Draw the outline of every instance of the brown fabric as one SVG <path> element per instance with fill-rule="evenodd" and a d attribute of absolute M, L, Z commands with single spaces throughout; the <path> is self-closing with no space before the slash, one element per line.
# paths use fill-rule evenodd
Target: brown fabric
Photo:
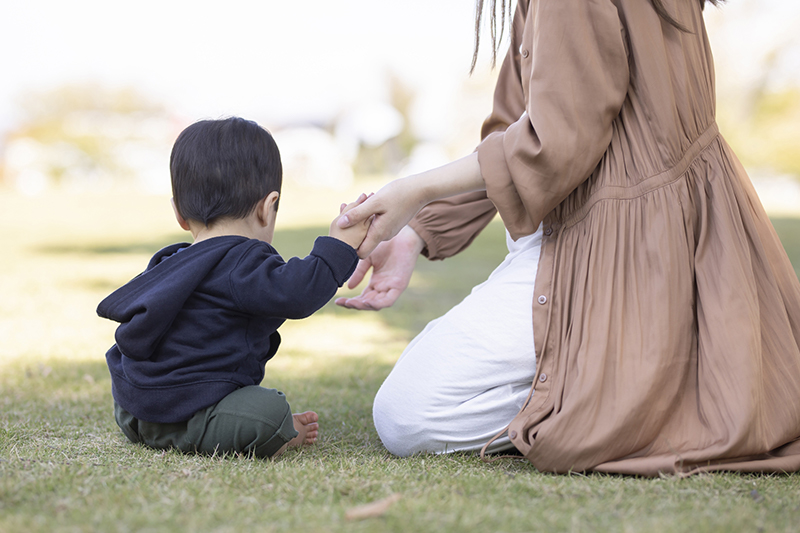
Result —
<path fill-rule="evenodd" d="M 509 436 L 520 451 L 540 470 L 558 472 L 591 470 L 643 475 L 720 470 L 779 472 L 800 470 L 800 284 L 741 164 L 720 135 L 715 122 L 713 63 L 699 4 L 684 0 L 666 0 L 665 7 L 693 32 L 682 32 L 660 19 L 649 2 L 641 0 L 520 0 L 515 17 L 515 39 L 500 71 L 492 115 L 487 119 L 478 153 L 487 192 L 513 237 L 530 233 L 543 221 L 545 233 L 532 306 L 538 378 L 530 402 L 509 425 Z M 473 236 L 457 233 L 437 234 L 437 219 L 448 219 L 448 227 L 473 232 L 481 215 L 439 202 L 414 221 L 419 233 L 438 250 L 457 250 Z"/>
<path fill-rule="evenodd" d="M 454 255 L 465 249 L 496 215 L 497 211 L 494 205 L 487 197 L 485 191 L 478 191 L 459 195 L 429 204 L 423 208 L 409 224 L 422 238 L 427 243 L 421 254 L 432 260 L 440 260 Z"/>

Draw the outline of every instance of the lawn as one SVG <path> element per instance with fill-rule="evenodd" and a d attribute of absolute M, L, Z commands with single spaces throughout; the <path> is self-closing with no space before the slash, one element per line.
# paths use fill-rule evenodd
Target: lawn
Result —
<path fill-rule="evenodd" d="M 396 307 L 377 313 L 357 313 L 329 305 L 313 317 L 284 325 L 282 350 L 268 366 L 265 384 L 284 390 L 295 410 L 315 409 L 321 416 L 322 437 L 316 446 L 287 453 L 276 462 L 240 457 L 201 457 L 149 450 L 127 443 L 113 422 L 109 378 L 103 355 L 113 340 L 114 324 L 97 318 L 93 310 L 104 296 L 139 272 L 158 247 L 185 238 L 173 220 L 167 199 L 134 194 L 54 195 L 31 199 L 0 192 L 0 226 L 4 247 L 0 270 L 0 531 L 438 531 L 796 531 L 800 522 L 800 476 L 705 475 L 651 479 L 601 475 L 557 476 L 539 473 L 523 460 L 503 460 L 488 465 L 467 454 L 396 459 L 383 449 L 371 423 L 371 400 L 405 344 L 429 321 L 461 299 L 497 265 L 505 252 L 502 226 L 495 221 L 465 254 L 444 262 L 420 261 L 411 286 Z M 285 256 L 305 255 L 334 214 L 338 203 L 353 194 L 291 190 L 284 193 L 275 244 Z M 784 218 L 774 222 L 797 269 L 800 265 L 800 219 Z M 382 508 L 358 515 L 359 505 L 384 502 Z"/>

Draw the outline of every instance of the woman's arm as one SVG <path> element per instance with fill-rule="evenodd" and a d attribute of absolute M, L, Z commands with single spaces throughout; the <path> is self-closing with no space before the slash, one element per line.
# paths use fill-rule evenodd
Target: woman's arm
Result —
<path fill-rule="evenodd" d="M 381 241 L 386 241 L 397 235 L 422 208 L 430 202 L 462 193 L 484 189 L 485 185 L 481 173 L 477 152 L 443 166 L 418 174 L 392 181 L 370 197 L 362 204 L 352 209 L 339 219 L 339 227 L 348 227 L 375 215 L 365 240 L 358 249 L 360 258 L 365 258 L 374 250 Z"/>
<path fill-rule="evenodd" d="M 392 239 L 426 203 L 463 192 L 483 189 L 497 208 L 512 239 L 532 233 L 547 214 L 589 176 L 600 161 L 610 142 L 613 122 L 625 99 L 629 80 L 628 61 L 621 22 L 613 0 L 559 0 L 533 2 L 536 13 L 527 17 L 532 24 L 519 34 L 522 44 L 509 50 L 507 73 L 516 74 L 498 86 L 495 95 L 496 117 L 485 126 L 483 134 L 488 134 L 474 154 L 438 169 L 392 182 L 353 213 L 353 223 L 375 214 L 374 224 L 358 252 L 360 257 L 367 257 L 380 240 Z M 513 118 L 523 102 L 525 112 L 508 126 Z M 515 81 L 520 76 L 521 88 Z M 343 219 L 341 225 L 352 223 Z"/>
<path fill-rule="evenodd" d="M 455 255 L 465 249 L 491 221 L 497 212 L 495 206 L 487 196 L 485 190 L 481 190 L 460 194 L 432 202 L 424 207 L 412 220 L 409 224 L 425 243 L 422 255 L 433 260 L 441 260 Z M 511 124 L 518 120 L 525 110 L 525 98 L 522 86 L 520 66 L 521 54 L 521 40 L 524 33 L 528 5 L 526 1 L 517 2 L 510 39 L 509 48 L 501 65 L 495 89 L 491 114 L 485 120 L 481 129 L 481 140 L 493 132 L 503 131 Z"/>

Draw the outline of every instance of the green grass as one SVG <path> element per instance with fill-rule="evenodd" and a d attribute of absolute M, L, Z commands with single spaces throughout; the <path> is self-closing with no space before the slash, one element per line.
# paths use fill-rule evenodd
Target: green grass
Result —
<path fill-rule="evenodd" d="M 154 451 L 127 443 L 113 422 L 109 377 L 102 354 L 112 341 L 114 325 L 94 317 L 94 307 L 102 297 L 142 269 L 155 248 L 186 237 L 177 231 L 164 199 L 133 196 L 21 198 L 0 193 L 0 223 L 6 255 L 0 265 L 0 531 L 436 531 L 796 531 L 800 522 L 800 476 L 760 476 L 721 474 L 649 479 L 595 474 L 560 476 L 539 473 L 523 460 L 502 460 L 488 465 L 468 454 L 395 459 L 382 448 L 371 422 L 371 400 L 405 344 L 429 321 L 456 303 L 500 261 L 504 251 L 502 226 L 494 222 L 464 255 L 445 262 L 420 261 L 412 285 L 396 307 L 377 313 L 357 313 L 329 305 L 310 319 L 285 324 L 282 350 L 268 366 L 266 384 L 285 391 L 295 410 L 315 409 L 321 416 L 322 436 L 317 446 L 289 452 L 275 462 L 242 457 L 202 457 Z M 291 196 L 281 205 L 291 223 L 279 229 L 275 245 L 286 255 L 303 255 L 310 249 L 315 235 L 325 232 L 324 220 L 291 214 Z M 776 219 L 777 229 L 796 267 L 800 264 L 800 219 Z M 380 516 L 347 521 L 348 509 L 395 494 L 401 498 Z"/>
<path fill-rule="evenodd" d="M 772 219 L 773 224 L 783 244 L 788 256 L 794 267 L 795 271 L 800 279 L 800 218 L 777 217 Z"/>

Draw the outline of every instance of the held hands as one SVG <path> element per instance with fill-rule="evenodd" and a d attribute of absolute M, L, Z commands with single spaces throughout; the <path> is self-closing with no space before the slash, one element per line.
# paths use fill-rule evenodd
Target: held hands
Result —
<path fill-rule="evenodd" d="M 362 193 L 355 202 L 348 204 L 341 204 L 340 209 L 340 214 L 332 221 L 328 235 L 349 244 L 353 248 L 358 249 L 365 237 L 372 221 L 371 217 L 360 220 L 356 223 L 345 228 L 340 227 L 338 223 L 342 216 L 369 198 L 367 195 Z"/>
<path fill-rule="evenodd" d="M 407 224 L 427 203 L 468 191 L 485 189 L 485 183 L 481 173 L 477 154 L 473 153 L 458 160 L 438 168 L 390 182 L 373 195 L 346 208 L 334 223 L 340 228 L 348 228 L 361 225 L 371 220 L 366 235 L 358 248 L 358 254 L 362 259 L 347 286 L 352 289 L 360 283 L 371 267 L 372 271 L 370 282 L 357 298 L 338 298 L 336 304 L 349 308 L 377 310 L 392 305 L 409 283 L 418 256 L 424 246 L 422 238 Z"/>
<path fill-rule="evenodd" d="M 358 249 L 359 257 L 366 258 L 378 245 L 381 241 L 387 241 L 396 235 L 427 204 L 435 200 L 466 192 L 485 189 L 485 184 L 480 169 L 477 153 L 472 154 L 438 168 L 392 181 L 362 203 L 354 207 L 338 219 L 339 228 L 345 228 L 363 221 L 370 217 L 374 217 L 365 239 Z"/>
<path fill-rule="evenodd" d="M 365 259 L 360 260 L 356 270 L 348 281 L 348 288 L 353 289 L 362 281 L 369 269 L 373 269 L 370 281 L 362 294 L 354 298 L 338 298 L 335 304 L 349 308 L 363 310 L 378 310 L 393 305 L 408 285 L 418 256 L 424 247 L 424 242 L 414 230 L 406 226 L 393 238 L 386 242 L 380 242 L 376 249 Z M 361 246 L 375 217 L 367 211 L 366 217 L 361 220 L 354 219 L 347 222 L 351 225 L 345 228 L 340 227 L 342 217 L 346 216 L 373 196 L 362 194 L 354 203 L 340 205 L 340 215 L 331 223 L 330 236 L 343 241 L 357 249 Z"/>
<path fill-rule="evenodd" d="M 335 304 L 348 308 L 362 310 L 379 310 L 393 305 L 408 285 L 418 257 L 424 246 L 424 242 L 416 232 L 406 225 L 423 206 L 415 193 L 416 186 L 407 179 L 393 181 L 369 196 L 361 195 L 354 203 L 341 207 L 341 214 L 331 225 L 331 236 L 346 240 L 336 235 L 336 231 L 348 232 L 358 227 L 358 245 L 347 242 L 357 248 L 361 259 L 354 273 L 348 281 L 348 288 L 353 289 L 361 283 L 371 268 L 372 273 L 368 284 L 359 296 L 352 298 L 338 298 Z"/>
<path fill-rule="evenodd" d="M 353 225 L 363 224 L 367 220 L 372 220 L 366 236 L 358 248 L 358 255 L 364 260 L 383 241 L 387 241 L 399 233 L 427 202 L 422 200 L 424 191 L 411 177 L 392 181 L 383 187 L 376 193 L 371 195 L 362 201 L 357 201 L 356 205 L 345 210 L 336 222 L 340 228 L 347 228 Z"/>

